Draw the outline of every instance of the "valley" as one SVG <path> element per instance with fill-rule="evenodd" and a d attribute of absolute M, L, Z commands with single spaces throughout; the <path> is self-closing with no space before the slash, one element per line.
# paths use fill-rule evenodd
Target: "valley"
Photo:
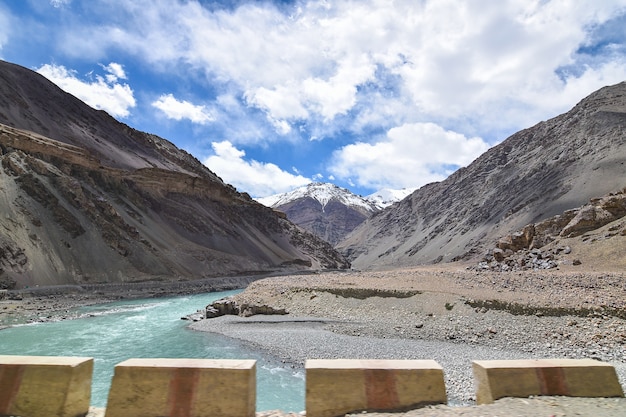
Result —
<path fill-rule="evenodd" d="M 199 320 L 205 304 L 179 313 L 180 317 L 196 313 L 191 329 L 223 335 L 275 355 L 290 366 L 300 367 L 306 358 L 320 357 L 424 358 L 442 361 L 455 410 L 445 409 L 441 413 L 461 413 L 474 402 L 469 363 L 476 358 L 595 358 L 613 364 L 626 384 L 626 164 L 626 83 L 605 87 L 582 100 L 570 111 L 512 135 L 442 181 L 425 185 L 391 206 L 381 207 L 329 184 L 313 184 L 278 205 L 264 205 L 228 184 L 194 157 L 161 137 L 138 131 L 79 101 L 35 72 L 0 61 L 0 290 L 0 326 L 76 319 L 72 308 L 112 301 L 247 288 L 230 299 L 242 314 Z M 626 415 L 626 403 L 590 400 L 571 406 L 584 413 L 613 406 Z M 517 405 L 505 402 L 492 415 L 509 414 Z M 251 315 L 261 311 L 287 312 L 283 315 Z"/>

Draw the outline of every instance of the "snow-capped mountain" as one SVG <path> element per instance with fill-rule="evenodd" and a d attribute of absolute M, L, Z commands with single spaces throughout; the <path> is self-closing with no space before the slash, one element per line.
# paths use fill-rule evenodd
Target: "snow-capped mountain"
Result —
<path fill-rule="evenodd" d="M 412 188 L 394 189 L 384 188 L 376 192 L 365 197 L 365 199 L 377 205 L 378 207 L 383 208 L 387 207 L 405 198 L 416 190 L 416 188 Z"/>
<path fill-rule="evenodd" d="M 313 183 L 290 192 L 257 199 L 260 203 L 285 213 L 288 219 L 334 245 L 372 214 L 378 212 L 383 207 L 373 202 L 354 194 L 348 190 L 329 183 Z"/>
<path fill-rule="evenodd" d="M 310 197 L 318 201 L 324 207 L 332 200 L 339 202 L 348 206 L 361 207 L 367 211 L 376 211 L 380 208 L 372 201 L 354 194 L 348 190 L 329 183 L 313 183 L 296 189 L 290 192 L 256 199 L 261 203 L 269 207 L 275 208 L 278 206 L 283 205 L 301 198 Z"/>

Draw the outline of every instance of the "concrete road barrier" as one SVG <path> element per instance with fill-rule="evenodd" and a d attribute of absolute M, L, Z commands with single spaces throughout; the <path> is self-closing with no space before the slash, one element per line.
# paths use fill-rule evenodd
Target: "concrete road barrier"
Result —
<path fill-rule="evenodd" d="M 74 417 L 85 416 L 89 411 L 93 370 L 93 359 L 81 357 L 16 356 L 6 355 L 0 355 L 0 415 L 11 415 L 31 417 Z"/>
<path fill-rule="evenodd" d="M 166 359 L 130 359 L 116 365 L 104 417 L 254 417 L 256 405 L 256 360 Z M 430 360 L 379 360 L 333 359 L 331 360 L 306 360 L 306 417 L 333 417 L 361 411 L 402 411 L 430 404 L 443 404 L 447 402 L 443 370 L 437 362 Z M 30 417 L 83 417 L 89 412 L 93 366 L 93 358 L 0 355 L 0 415 Z M 624 393 L 613 365 L 590 359 L 541 359 L 537 360 L 508 360 L 474 361 L 472 365 L 475 378 L 477 404 L 487 404 L 504 397 L 528 397 L 534 395 L 585 397 L 623 397 Z"/>
<path fill-rule="evenodd" d="M 306 360 L 306 417 L 334 417 L 357 411 L 400 411 L 430 404 L 438 404 L 447 402 L 443 371 L 439 364 L 431 360 L 369 360 L 336 359 L 332 360 Z"/>
<path fill-rule="evenodd" d="M 487 404 L 504 397 L 528 397 L 532 395 L 548 395 L 582 397 L 624 397 L 623 391 L 613 366 L 609 364 L 590 359 L 542 359 L 540 360 L 508 360 L 474 361 L 472 365 L 475 379 L 477 404 Z"/>
<path fill-rule="evenodd" d="M 173 359 L 130 359 L 115 366 L 115 369 L 107 404 L 105 417 L 156 417 L 160 416 L 193 417 L 254 417 L 256 405 L 256 361 L 252 360 Z"/>

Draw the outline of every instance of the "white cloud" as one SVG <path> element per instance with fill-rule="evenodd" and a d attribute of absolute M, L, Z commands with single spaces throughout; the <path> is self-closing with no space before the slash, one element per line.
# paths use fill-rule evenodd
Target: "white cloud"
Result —
<path fill-rule="evenodd" d="M 437 125 L 430 123 L 414 123 L 394 128 L 388 131 L 386 137 L 374 143 L 361 142 L 348 145 L 336 151 L 330 170 L 336 177 L 349 182 L 354 182 L 360 186 L 376 189 L 387 187 L 395 188 L 408 187 L 417 187 L 427 183 L 444 179 L 454 168 L 467 165 L 488 149 L 489 145 L 477 137 L 468 138 L 456 132 L 448 131 Z"/>
<path fill-rule="evenodd" d="M 626 0 L 514 0 L 465 2 L 456 0 L 363 0 L 359 2 L 302 0 L 295 2 L 241 2 L 230 8 L 211 7 L 197 1 L 159 0 L 136 0 L 132 2 L 97 2 L 101 12 L 108 17 L 101 25 L 83 24 L 78 20 L 63 30 L 58 43 L 67 55 L 101 60 L 111 49 L 142 58 L 143 64 L 171 76 L 204 78 L 217 95 L 231 100 L 216 100 L 210 113 L 222 130 L 221 136 L 238 145 L 292 139 L 300 135 L 322 141 L 341 132 L 341 139 L 385 131 L 390 134 L 380 142 L 347 144 L 335 154 L 334 166 L 338 175 L 367 185 L 382 181 L 393 187 L 416 185 L 403 180 L 406 173 L 422 182 L 441 179 L 445 174 L 439 167 L 455 163 L 452 154 L 435 147 L 430 153 L 444 152 L 445 157 L 431 165 L 400 150 L 415 150 L 392 135 L 434 122 L 446 132 L 459 132 L 468 143 L 476 135 L 491 144 L 504 139 L 502 131 L 508 134 L 561 113 L 598 88 L 626 80 L 626 56 L 623 51 L 595 50 L 592 55 L 581 52 L 581 47 L 593 46 L 592 30 L 626 13 Z M 413 168 L 408 174 L 388 159 L 376 158 L 375 152 L 387 152 L 395 158 L 405 158 Z M 474 148 L 467 150 L 469 157 L 475 157 Z M 177 117 L 190 117 L 180 109 Z M 359 161 L 373 159 L 368 167 Z M 615 40 L 623 46 L 626 40 Z"/>
<path fill-rule="evenodd" d="M 246 100 L 252 105 L 270 111 L 273 118 L 306 118 L 310 114 L 300 101 L 295 92 L 297 86 L 278 86 L 272 89 L 261 86 L 254 91 L 250 91 L 246 93 Z"/>
<path fill-rule="evenodd" d="M 535 109 L 530 116 L 527 112 L 511 112 L 506 123 L 523 125 L 567 108 L 562 105 L 558 107 L 544 99 L 547 94 L 560 104 L 567 96 L 567 83 L 576 81 L 576 77 L 562 81 L 554 71 L 573 62 L 575 52 L 586 39 L 586 28 L 606 19 L 625 3 L 619 2 L 598 4 L 592 0 L 575 5 L 569 2 L 532 2 L 513 0 L 494 3 L 487 7 L 479 3 L 461 3 L 451 0 L 438 0 L 421 3 L 365 1 L 357 3 L 330 2 L 323 6 L 316 2 L 305 2 L 301 11 L 288 19 L 272 9 L 262 9 L 258 6 L 244 6 L 233 13 L 217 15 L 203 31 L 192 32 L 192 43 L 198 53 L 195 57 L 221 77 L 234 80 L 246 88 L 252 103 L 264 109 L 272 119 L 294 119 L 318 116 L 327 121 L 354 108 L 357 103 L 357 91 L 364 83 L 380 83 L 375 71 L 379 65 L 399 76 L 402 89 L 397 96 L 406 94 L 414 105 L 404 109 L 407 114 L 419 112 L 423 118 L 470 118 L 499 126 L 503 118 L 491 116 L 504 106 Z M 220 44 L 229 45 L 223 49 L 238 51 L 228 56 L 222 55 Z M 602 85 L 596 83 L 587 91 L 579 93 L 580 98 Z M 618 82 L 620 75 L 602 80 Z M 369 97 L 361 97 L 366 110 Z M 601 67 L 594 69 L 603 74 L 610 74 Z M 215 43 L 209 50 L 209 38 Z M 244 25 L 248 21 L 254 22 L 251 27 Z M 226 23 L 227 31 L 218 25 Z"/>
<path fill-rule="evenodd" d="M 169 119 L 173 119 L 179 121 L 183 119 L 188 119 L 194 123 L 201 124 L 206 124 L 215 120 L 214 116 L 211 113 L 204 105 L 195 105 L 185 100 L 181 101 L 176 99 L 171 93 L 166 95 L 163 95 L 157 100 L 152 103 L 152 105 L 162 111 Z"/>
<path fill-rule="evenodd" d="M 588 41 L 588 30 L 625 11 L 625 0 L 538 1 L 512 0 L 493 2 L 460 2 L 456 0 L 396 1 L 365 0 L 358 2 L 326 1 L 304 1 L 281 9 L 267 2 L 243 4 L 231 10 L 211 10 L 196 2 L 176 2 L 161 0 L 139 0 L 116 5 L 135 18 L 135 22 L 124 21 L 112 27 L 92 28 L 68 47 L 77 53 L 104 50 L 113 46 L 143 55 L 149 62 L 174 68 L 182 62 L 202 70 L 214 81 L 233 83 L 239 86 L 249 105 L 263 110 L 279 135 L 290 133 L 289 123 L 301 119 L 328 122 L 355 109 L 373 114 L 370 97 L 358 93 L 367 84 L 380 85 L 379 68 L 399 77 L 397 90 L 390 92 L 397 99 L 410 104 L 401 110 L 402 123 L 446 120 L 450 129 L 461 120 L 472 120 L 481 129 L 518 128 L 565 110 L 572 105 L 572 84 L 586 89 L 577 93 L 576 101 L 605 84 L 621 81 L 626 61 L 623 56 L 614 58 L 610 64 L 597 62 L 581 68 L 581 73 L 563 79 L 555 72 L 565 65 L 578 65 L 577 50 Z M 514 109 L 503 117 L 498 114 L 509 108 Z"/>
<path fill-rule="evenodd" d="M 58 8 L 62 7 L 70 4 L 72 0 L 50 0 L 50 3 L 53 7 Z"/>
<path fill-rule="evenodd" d="M 112 82 L 114 82 L 118 80 L 119 79 L 126 79 L 127 77 L 124 70 L 122 65 L 118 63 L 111 62 L 110 64 L 106 66 L 102 65 L 102 68 L 108 73 L 107 76 L 111 77 Z"/>
<path fill-rule="evenodd" d="M 204 160 L 205 165 L 223 179 L 227 183 L 234 185 L 239 191 L 247 192 L 254 197 L 261 197 L 289 191 L 294 188 L 308 184 L 311 180 L 300 175 L 294 175 L 281 169 L 277 165 L 270 163 L 264 163 L 253 160 L 246 160 L 244 151 L 238 149 L 231 143 L 226 141 L 212 143 L 214 154 Z"/>
<path fill-rule="evenodd" d="M 136 104 L 132 89 L 126 84 L 116 83 L 122 69 L 118 64 L 112 63 L 103 68 L 109 72 L 103 77 L 97 74 L 94 80 L 88 81 L 81 80 L 77 76 L 76 71 L 66 69 L 63 65 L 46 64 L 37 69 L 37 72 L 44 76 L 67 92 L 79 98 L 92 107 L 97 109 L 101 109 L 106 111 L 114 117 L 126 117 L 130 114 L 129 109 L 134 107 Z"/>

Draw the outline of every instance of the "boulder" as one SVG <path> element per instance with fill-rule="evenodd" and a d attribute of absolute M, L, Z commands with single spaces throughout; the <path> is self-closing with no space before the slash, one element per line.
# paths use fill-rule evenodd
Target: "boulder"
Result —
<path fill-rule="evenodd" d="M 241 304 L 229 297 L 218 300 L 209 305 L 205 309 L 205 318 L 213 318 L 228 315 L 236 315 L 244 317 L 249 317 L 255 315 L 283 315 L 288 314 L 286 310 L 282 309 L 278 309 L 264 304 Z"/>
<path fill-rule="evenodd" d="M 569 255 L 572 251 L 569 246 L 557 247 L 550 251 L 541 249 L 553 242 L 559 237 L 577 237 L 626 216 L 626 189 L 616 193 L 612 193 L 600 198 L 593 199 L 587 204 L 579 208 L 568 210 L 563 213 L 534 224 L 529 224 L 520 230 L 500 238 L 493 249 L 488 250 L 486 254 L 474 269 L 482 270 L 507 271 L 525 269 L 547 269 L 559 267 L 554 255 Z M 579 265 L 581 261 L 575 260 L 574 265 Z M 626 229 L 618 233 L 626 235 Z"/>
<path fill-rule="evenodd" d="M 493 255 L 493 259 L 497 262 L 501 262 L 505 259 L 504 252 L 501 248 L 496 248 L 492 251 Z"/>

